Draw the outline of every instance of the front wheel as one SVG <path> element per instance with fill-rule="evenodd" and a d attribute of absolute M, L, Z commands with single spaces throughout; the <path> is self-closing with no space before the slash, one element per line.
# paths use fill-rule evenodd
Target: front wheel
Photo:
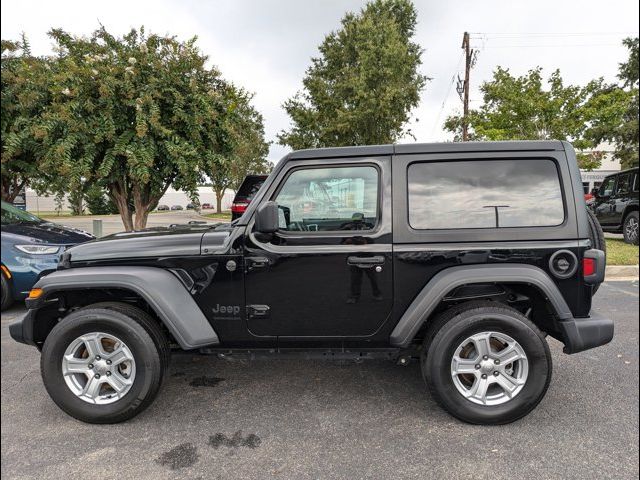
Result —
<path fill-rule="evenodd" d="M 432 328 L 437 330 L 428 335 L 421 363 L 423 376 L 435 400 L 452 415 L 466 422 L 477 424 L 504 424 L 512 422 L 526 415 L 535 408 L 544 396 L 551 378 L 552 364 L 549 348 L 540 330 L 518 311 L 506 306 L 487 301 L 469 303 L 445 312 L 434 323 Z"/>
<path fill-rule="evenodd" d="M 9 281 L 6 277 L 4 272 L 0 272 L 1 290 L 0 289 L 1 297 L 1 305 L 0 310 L 3 311 L 9 308 L 13 303 L 13 298 L 10 287 Z"/>
<path fill-rule="evenodd" d="M 53 401 L 66 413 L 82 421 L 90 423 L 117 423 L 133 417 L 149 406 L 157 394 L 163 378 L 165 366 L 161 352 L 148 330 L 149 326 L 139 323 L 136 319 L 119 311 L 106 308 L 84 308 L 71 313 L 57 324 L 46 338 L 41 355 L 41 372 L 44 384 Z"/>

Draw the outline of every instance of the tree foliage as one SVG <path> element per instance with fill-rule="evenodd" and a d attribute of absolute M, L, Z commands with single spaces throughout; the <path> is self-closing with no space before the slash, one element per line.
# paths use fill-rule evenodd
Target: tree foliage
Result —
<path fill-rule="evenodd" d="M 210 151 L 203 156 L 205 172 L 209 178 L 217 200 L 216 210 L 220 214 L 222 207 L 222 199 L 227 188 L 238 189 L 244 178 L 247 174 L 266 173 L 272 168 L 266 158 L 270 144 L 264 140 L 264 130 L 263 117 L 253 107 L 250 103 L 252 96 L 243 90 L 229 85 L 227 97 L 230 101 L 229 114 L 226 125 L 227 139 L 229 147 L 225 152 Z"/>
<path fill-rule="evenodd" d="M 34 124 L 38 117 L 49 102 L 48 78 L 47 71 L 49 65 L 46 59 L 32 57 L 27 38 L 23 35 L 18 41 L 2 40 L 1 79 L 1 109 L 0 107 L 2 148 L 1 165 L 1 195 L 3 200 L 12 202 L 20 191 L 35 180 L 42 173 L 38 163 L 41 154 L 40 145 L 33 135 Z"/>
<path fill-rule="evenodd" d="M 601 113 L 594 125 L 592 137 L 596 142 L 609 141 L 615 145 L 614 156 L 621 161 L 623 168 L 638 166 L 640 137 L 638 120 L 639 112 L 639 37 L 624 39 L 623 44 L 629 49 L 629 56 L 628 61 L 620 64 L 618 77 L 623 85 L 610 85 L 603 89 L 597 107 Z"/>
<path fill-rule="evenodd" d="M 483 97 L 483 102 L 479 109 L 469 111 L 470 138 L 477 140 L 535 140 L 554 139 L 571 141 L 578 150 L 592 149 L 596 145 L 588 135 L 589 123 L 594 114 L 594 98 L 602 89 L 602 80 L 596 80 L 583 87 L 564 84 L 559 70 L 554 71 L 545 83 L 540 66 L 521 76 L 515 77 L 506 69 L 499 67 L 495 70 L 492 81 L 484 82 L 480 87 Z M 582 168 L 592 169 L 598 167 L 602 158 L 601 152 L 592 152 L 579 154 L 579 159 Z M 462 124 L 462 116 L 450 116 L 445 123 L 445 129 L 454 133 L 457 141 L 461 138 Z"/>
<path fill-rule="evenodd" d="M 50 35 L 57 45 L 58 55 L 51 88 L 52 102 L 42 116 L 37 133 L 45 148 L 41 167 L 57 173 L 60 183 L 53 189 L 69 191 L 78 188 L 85 182 L 96 183 L 107 188 L 110 197 L 117 206 L 127 230 L 144 228 L 148 214 L 171 185 L 195 197 L 197 184 L 203 177 L 202 156 L 211 152 L 224 152 L 228 149 L 225 123 L 228 105 L 224 97 L 226 87 L 217 70 L 205 66 L 206 57 L 201 54 L 195 44 L 196 38 L 181 43 L 175 37 L 146 35 L 143 28 L 131 31 L 122 38 L 116 38 L 100 27 L 90 38 L 75 37 L 62 30 L 51 30 Z"/>
<path fill-rule="evenodd" d="M 483 102 L 480 108 L 470 111 L 469 118 L 472 139 L 481 140 L 555 139 L 571 141 L 577 149 L 580 166 L 588 170 L 596 168 L 601 164 L 604 152 L 595 150 L 599 144 L 606 141 L 615 144 L 614 156 L 626 167 L 638 164 L 638 38 L 623 40 L 629 51 L 629 58 L 627 62 L 620 64 L 619 75 L 622 85 L 608 84 L 602 78 L 593 80 L 584 86 L 565 85 L 558 69 L 544 82 L 541 68 L 532 69 L 525 75 L 516 78 L 506 69 L 498 66 L 492 80 L 484 83 L 480 87 L 483 97 Z M 461 138 L 462 117 L 454 114 L 445 121 L 445 129 L 454 133 L 456 141 Z"/>
<path fill-rule="evenodd" d="M 303 80 L 304 90 L 285 102 L 284 107 L 291 118 L 292 126 L 290 130 L 281 132 L 278 137 L 281 144 L 297 149 L 317 147 L 390 143 L 405 133 L 403 127 L 409 119 L 410 111 L 417 105 L 427 78 L 418 72 L 422 51 L 419 45 L 411 41 L 414 34 L 417 14 L 410 0 L 374 0 L 366 5 L 358 14 L 348 13 L 342 20 L 340 29 L 327 35 L 319 48 L 320 56 L 313 59 Z"/>

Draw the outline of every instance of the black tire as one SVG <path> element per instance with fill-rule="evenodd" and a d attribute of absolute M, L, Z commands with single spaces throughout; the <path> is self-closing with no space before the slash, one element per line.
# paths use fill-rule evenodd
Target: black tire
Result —
<path fill-rule="evenodd" d="M 606 254 L 606 242 L 603 230 L 596 216 L 593 211 L 587 208 L 588 219 L 589 223 L 589 235 L 591 242 L 592 248 L 597 249 L 602 251 Z M 592 293 L 594 294 L 599 290 L 600 284 L 593 285 Z"/>
<path fill-rule="evenodd" d="M 170 364 L 171 352 L 169 344 L 166 337 L 159 327 L 155 320 L 145 311 L 133 305 L 121 302 L 99 302 L 84 308 L 104 308 L 117 311 L 135 320 L 144 327 L 152 338 L 161 356 L 165 373 L 168 369 Z"/>
<path fill-rule="evenodd" d="M 623 233 L 625 242 L 634 245 L 639 245 L 639 241 L 638 226 L 639 216 L 638 211 L 631 211 L 625 218 L 623 224 Z M 632 227 L 635 225 L 635 228 Z"/>
<path fill-rule="evenodd" d="M 121 422 L 129 419 L 146 409 L 152 402 L 159 391 L 164 374 L 164 367 L 161 353 L 149 332 L 138 320 L 112 308 L 83 308 L 69 314 L 55 326 L 45 340 L 41 356 L 41 373 L 45 387 L 53 400 L 63 411 L 77 419 L 89 423 L 104 424 Z M 131 351 L 136 365 L 136 374 L 130 390 L 119 400 L 106 404 L 97 404 L 89 403 L 76 396 L 66 384 L 62 371 L 62 359 L 67 348 L 73 341 L 82 335 L 94 332 L 100 332 L 115 336 L 123 341 Z"/>
<path fill-rule="evenodd" d="M 9 281 L 3 272 L 0 273 L 1 283 L 1 304 L 0 311 L 4 311 L 10 307 L 14 302 L 13 296 L 11 292 Z"/>
<path fill-rule="evenodd" d="M 489 301 L 478 301 L 460 305 L 445 312 L 436 318 L 425 339 L 425 347 L 421 356 L 421 367 L 423 376 L 433 397 L 445 410 L 458 419 L 472 424 L 493 425 L 510 423 L 523 417 L 533 410 L 543 398 L 548 388 L 552 373 L 552 363 L 550 351 L 542 332 L 530 321 L 516 310 L 504 305 Z M 493 331 L 508 335 L 519 343 L 527 354 L 529 373 L 525 384 L 520 392 L 507 402 L 497 405 L 482 405 L 471 402 L 456 389 L 451 372 L 451 363 L 455 350 L 467 338 L 482 331 Z"/>
<path fill-rule="evenodd" d="M 589 225 L 589 237 L 591 241 L 592 248 L 601 250 L 606 253 L 606 242 L 603 230 L 596 216 L 592 210 L 588 209 L 587 210 Z"/>

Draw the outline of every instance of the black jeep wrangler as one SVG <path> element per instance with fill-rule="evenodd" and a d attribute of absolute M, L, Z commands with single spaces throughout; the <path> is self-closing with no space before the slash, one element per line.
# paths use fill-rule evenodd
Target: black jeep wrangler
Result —
<path fill-rule="evenodd" d="M 639 182 L 638 167 L 605 177 L 600 187 L 592 192 L 594 199 L 592 208 L 603 230 L 618 233 L 623 233 L 625 242 L 631 244 L 638 245 L 639 241 L 638 225 L 639 221 Z"/>
<path fill-rule="evenodd" d="M 586 208 L 574 151 L 568 143 L 553 141 L 392 145 L 307 150 L 290 153 L 276 167 L 241 218 L 229 224 L 180 226 L 114 235 L 74 247 L 62 255 L 59 270 L 41 279 L 28 296 L 26 317 L 9 327 L 12 338 L 41 349 L 41 373 L 49 394 L 62 410 L 83 421 L 97 423 L 119 422 L 136 415 L 153 401 L 167 372 L 172 348 L 212 354 L 266 356 L 291 353 L 328 358 L 386 357 L 404 366 L 413 358 L 419 359 L 424 378 L 434 398 L 451 414 L 465 421 L 480 424 L 503 424 L 523 417 L 542 400 L 551 379 L 552 365 L 546 334 L 560 340 L 569 355 L 608 343 L 613 337 L 613 322 L 591 311 L 592 295 L 604 278 L 605 260 L 600 232 Z"/>

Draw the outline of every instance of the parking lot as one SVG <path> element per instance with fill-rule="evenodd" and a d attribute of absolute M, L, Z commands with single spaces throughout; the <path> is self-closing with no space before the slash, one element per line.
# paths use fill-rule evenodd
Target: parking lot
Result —
<path fill-rule="evenodd" d="M 595 298 L 595 309 L 614 318 L 617 334 L 610 345 L 571 356 L 561 354 L 561 344 L 550 339 L 554 362 L 554 377 L 547 395 L 535 411 L 521 421 L 501 427 L 468 426 L 452 418 L 439 409 L 426 391 L 416 362 L 404 368 L 385 361 L 368 361 L 363 363 L 295 360 L 251 361 L 189 355 L 174 355 L 168 379 L 153 406 L 125 424 L 100 426 L 80 423 L 62 413 L 47 396 L 39 376 L 39 355 L 36 349 L 12 342 L 6 326 L 23 312 L 18 306 L 2 314 L 2 478 L 212 478 L 216 479 L 313 478 L 443 478 L 630 479 L 638 477 L 638 282 L 606 282 Z"/>

